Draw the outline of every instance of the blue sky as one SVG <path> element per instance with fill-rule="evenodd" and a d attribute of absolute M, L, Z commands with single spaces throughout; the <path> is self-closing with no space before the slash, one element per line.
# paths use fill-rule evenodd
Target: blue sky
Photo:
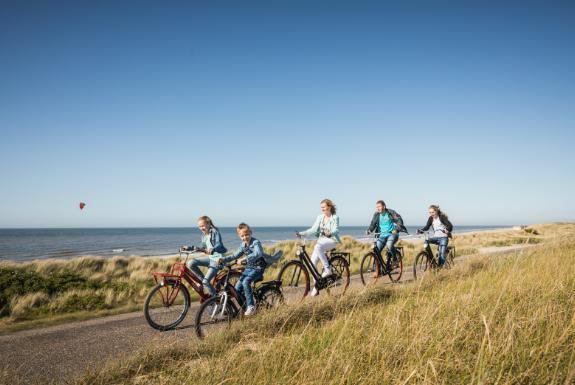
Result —
<path fill-rule="evenodd" d="M 412 225 L 424 223 L 427 205 L 437 202 L 457 224 L 509 224 L 575 220 L 575 102 L 574 3 L 569 1 L 513 2 L 298 2 L 141 2 L 99 1 L 39 2 L 7 0 L 0 3 L 0 227 L 194 226 L 196 216 L 208 213 L 219 225 L 234 225 L 242 220 L 255 225 L 302 225 L 314 220 L 321 198 L 330 197 L 338 204 L 342 225 L 363 225 L 369 221 L 376 200 L 383 199 Z M 80 200 L 88 204 L 82 212 L 77 208 Z"/>

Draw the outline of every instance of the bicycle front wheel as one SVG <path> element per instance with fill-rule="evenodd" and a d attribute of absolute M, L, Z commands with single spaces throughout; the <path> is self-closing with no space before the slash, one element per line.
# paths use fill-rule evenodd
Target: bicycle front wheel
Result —
<path fill-rule="evenodd" d="M 284 298 L 284 302 L 288 305 L 300 303 L 308 293 L 310 289 L 310 280 L 308 271 L 300 261 L 296 260 L 292 260 L 283 266 L 278 275 L 277 280 L 281 282 L 282 291 Z"/>
<path fill-rule="evenodd" d="M 430 270 L 433 266 L 433 262 L 430 258 L 426 251 L 422 251 L 416 256 L 413 269 L 414 280 L 422 276 L 426 271 Z"/>
<path fill-rule="evenodd" d="M 349 265 L 346 259 L 340 256 L 335 256 L 330 259 L 330 266 L 331 264 L 333 282 L 328 285 L 327 289 L 328 293 L 333 296 L 339 296 L 344 294 L 350 282 L 350 278 Z"/>
<path fill-rule="evenodd" d="M 376 256 L 374 252 L 368 252 L 363 258 L 361 262 L 360 269 L 360 277 L 363 284 L 365 286 L 374 284 L 378 279 L 381 274 L 381 268 Z"/>
<path fill-rule="evenodd" d="M 145 319 L 152 328 L 162 331 L 169 330 L 174 328 L 183 321 L 190 306 L 190 297 L 187 288 L 180 282 L 173 280 L 165 281 L 155 286 L 150 292 L 146 298 L 144 305 L 144 311 Z"/>
<path fill-rule="evenodd" d="M 217 330 L 228 325 L 235 316 L 235 311 L 230 302 L 232 300 L 230 296 L 216 296 L 209 299 L 202 304 L 196 314 L 195 325 L 195 331 L 198 338 L 203 338 Z"/>

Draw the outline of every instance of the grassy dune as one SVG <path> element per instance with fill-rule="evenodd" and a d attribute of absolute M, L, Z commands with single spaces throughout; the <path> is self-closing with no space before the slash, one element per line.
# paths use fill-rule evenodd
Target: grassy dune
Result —
<path fill-rule="evenodd" d="M 110 259 L 95 257 L 83 257 L 67 260 L 43 260 L 23 263 L 9 262 L 0 262 L 0 332 L 71 320 L 88 318 L 137 310 L 141 308 L 146 295 L 154 283 L 150 274 L 155 271 L 167 271 L 175 259 L 168 259 L 133 257 L 118 257 Z M 455 236 L 453 243 L 456 247 L 458 255 L 477 253 L 480 247 L 538 243 L 560 231 L 565 226 L 557 225 L 539 225 L 524 231 L 510 231 L 479 234 L 467 234 Z M 351 253 L 351 273 L 357 273 L 362 256 L 372 248 L 371 243 L 362 243 L 350 237 L 344 237 L 337 250 Z M 296 241 L 279 242 L 266 250 L 271 253 L 280 250 L 284 250 L 284 259 L 294 257 L 298 245 Z M 421 242 L 412 242 L 400 241 L 400 245 L 404 245 L 406 266 L 412 263 L 414 257 L 421 247 Z M 266 278 L 271 279 L 276 277 L 281 264 L 267 269 Z M 310 241 L 307 246 L 310 253 L 315 243 Z"/>
<path fill-rule="evenodd" d="M 545 235 L 545 247 L 533 248 L 506 255 L 476 256 L 459 263 L 451 270 L 427 275 L 417 282 L 389 287 L 377 287 L 337 299 L 324 296 L 299 306 L 263 312 L 254 318 L 236 322 L 224 332 L 184 347 L 155 347 L 85 376 L 78 384 L 112 384 L 116 383 L 155 384 L 177 383 L 186 384 L 392 384 L 426 383 L 573 384 L 575 380 L 575 225 L 537 226 L 538 232 Z M 462 247 L 480 247 L 484 242 L 468 234 L 458 239 Z M 503 241 L 505 236 L 497 233 L 494 240 Z M 508 234 L 514 240 L 519 234 Z"/>

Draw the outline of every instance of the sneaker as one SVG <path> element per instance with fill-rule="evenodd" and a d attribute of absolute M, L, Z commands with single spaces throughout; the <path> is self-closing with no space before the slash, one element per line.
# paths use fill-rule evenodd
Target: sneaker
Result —
<path fill-rule="evenodd" d="M 329 276 L 333 274 L 331 268 L 329 267 L 325 268 L 324 269 L 321 276 L 322 276 L 322 278 L 328 277 Z"/>
<path fill-rule="evenodd" d="M 246 316 L 250 316 L 255 314 L 256 312 L 256 307 L 254 306 L 248 306 L 244 314 Z"/>
<path fill-rule="evenodd" d="M 310 295 L 310 296 L 314 297 L 312 296 L 317 296 L 319 294 L 318 290 L 314 287 L 311 292 Z"/>

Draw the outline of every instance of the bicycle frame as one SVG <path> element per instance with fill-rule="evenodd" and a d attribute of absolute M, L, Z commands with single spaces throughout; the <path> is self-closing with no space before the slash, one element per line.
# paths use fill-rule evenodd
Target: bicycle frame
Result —
<path fill-rule="evenodd" d="M 379 238 L 380 233 L 374 233 L 375 241 L 374 239 L 373 246 L 373 252 L 377 258 L 377 262 L 381 265 L 382 270 L 381 274 L 383 275 L 387 274 L 387 262 L 390 258 L 389 254 L 386 253 L 386 259 L 385 264 L 383 260 L 382 251 L 388 246 L 384 245 L 384 246 L 380 251 L 377 246 L 377 241 Z M 401 246 L 397 246 L 395 247 L 396 251 L 396 257 L 398 253 L 403 259 L 403 247 Z"/>
<path fill-rule="evenodd" d="M 179 251 L 179 258 L 182 259 L 182 254 L 186 254 L 184 262 L 175 262 L 168 273 L 162 272 L 154 272 L 152 275 L 156 284 L 165 285 L 165 281 L 173 281 L 177 282 L 171 290 L 168 285 L 166 292 L 167 293 L 161 292 L 163 302 L 165 306 L 170 306 L 178 294 L 182 280 L 186 281 L 191 288 L 199 295 L 201 304 L 210 297 L 210 294 L 205 291 L 202 281 L 186 266 L 190 255 L 193 252 Z M 214 279 L 214 283 L 219 281 L 224 278 L 222 272 L 219 272 Z"/>
<path fill-rule="evenodd" d="M 433 267 L 435 267 L 439 266 L 439 245 L 437 245 L 438 250 L 437 255 L 435 254 L 434 253 L 431 247 L 431 243 L 429 242 L 430 236 L 429 237 L 429 232 L 425 232 L 424 245 L 424 249 L 430 258 L 429 258 L 432 262 Z M 446 255 L 446 259 L 445 263 L 449 263 L 448 258 L 449 260 L 448 256 L 452 251 L 455 256 L 455 247 L 453 246 L 447 246 Z"/>
<path fill-rule="evenodd" d="M 311 274 L 316 283 L 316 287 L 320 290 L 326 288 L 330 283 L 333 279 L 333 274 L 326 277 L 322 277 L 320 273 L 314 265 L 311 260 L 306 250 L 305 239 L 301 237 L 297 237 L 301 240 L 298 250 L 296 251 L 296 255 L 300 261 L 304 266 Z M 349 266 L 350 253 L 338 252 L 330 253 L 330 257 L 337 255 L 341 256 L 347 259 Z M 298 273 L 297 281 L 299 282 L 299 274 L 301 274 L 301 269 Z"/>

